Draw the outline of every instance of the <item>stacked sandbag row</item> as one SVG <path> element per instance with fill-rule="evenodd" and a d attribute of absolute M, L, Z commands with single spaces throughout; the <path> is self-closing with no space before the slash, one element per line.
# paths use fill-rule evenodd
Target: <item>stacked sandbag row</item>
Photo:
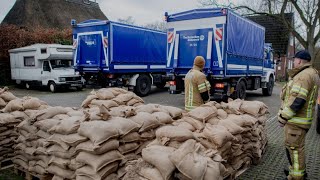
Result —
<path fill-rule="evenodd" d="M 222 103 L 210 102 L 189 112 L 182 118 L 176 121 L 171 125 L 161 127 L 156 130 L 156 139 L 142 150 L 142 160 L 136 161 L 139 163 L 127 167 L 127 173 L 124 179 L 140 178 L 153 179 L 169 179 L 176 176 L 180 179 L 221 179 L 228 176 L 234 178 L 235 173 L 253 163 L 257 163 L 261 158 L 262 153 L 264 150 L 267 142 L 266 138 L 265 125 L 267 109 L 263 103 L 257 101 L 249 102 L 250 101 L 235 100 L 228 103 Z"/>
<path fill-rule="evenodd" d="M 76 152 L 81 151 L 77 157 L 77 162 L 86 165 L 76 171 L 77 179 L 102 179 L 106 177 L 114 176 L 120 178 L 125 175 L 125 166 L 128 162 L 140 158 L 142 149 L 155 138 L 155 129 L 161 126 L 172 123 L 174 119 L 182 116 L 182 110 L 177 108 L 152 104 L 144 105 L 142 99 L 131 92 L 126 91 L 118 88 L 112 88 L 108 89 L 101 89 L 96 92 L 92 92 L 83 103 L 82 106 L 86 108 L 86 122 L 81 123 L 78 134 L 87 137 L 91 140 L 80 144 L 76 148 Z M 89 104 L 88 99 L 91 99 Z"/>
<path fill-rule="evenodd" d="M 79 167 L 75 160 L 76 154 L 76 146 L 81 143 L 87 140 L 87 138 L 80 136 L 77 132 L 80 126 L 80 123 L 85 120 L 83 111 L 70 108 L 57 107 L 53 107 L 42 114 L 40 111 L 35 119 L 37 121 L 33 124 L 39 129 L 37 135 L 40 137 L 45 139 L 45 144 L 37 148 L 42 150 L 48 158 L 46 170 L 49 173 L 54 175 L 54 179 L 75 179 L 75 172 Z"/>

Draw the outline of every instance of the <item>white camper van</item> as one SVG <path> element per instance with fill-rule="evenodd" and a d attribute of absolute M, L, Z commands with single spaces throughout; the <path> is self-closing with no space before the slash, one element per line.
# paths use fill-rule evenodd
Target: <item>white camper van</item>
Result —
<path fill-rule="evenodd" d="M 35 44 L 30 46 L 19 48 L 9 50 L 10 56 L 11 71 L 12 79 L 16 81 L 17 84 L 25 86 L 27 89 L 33 86 L 47 86 L 51 92 L 55 92 L 58 88 L 63 87 L 74 87 L 80 90 L 83 88 L 83 83 L 82 79 L 80 75 L 75 73 L 72 64 L 73 64 L 72 55 L 72 46 L 63 45 L 57 44 Z"/>

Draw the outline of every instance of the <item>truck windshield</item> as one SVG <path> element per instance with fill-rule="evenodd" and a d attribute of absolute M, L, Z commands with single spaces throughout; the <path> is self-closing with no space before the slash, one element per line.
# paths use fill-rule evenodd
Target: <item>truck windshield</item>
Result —
<path fill-rule="evenodd" d="M 63 68 L 71 68 L 72 66 L 72 60 L 50 60 L 51 65 L 52 69 Z"/>

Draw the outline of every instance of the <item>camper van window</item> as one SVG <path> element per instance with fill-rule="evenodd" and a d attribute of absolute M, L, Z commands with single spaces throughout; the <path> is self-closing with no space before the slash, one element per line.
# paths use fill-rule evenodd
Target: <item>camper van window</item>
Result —
<path fill-rule="evenodd" d="M 44 61 L 43 64 L 43 71 L 50 71 L 50 66 L 48 61 Z"/>
<path fill-rule="evenodd" d="M 51 65 L 52 69 L 61 68 L 70 68 L 71 66 L 72 60 L 50 60 Z"/>
<path fill-rule="evenodd" d="M 42 48 L 41 50 L 41 54 L 46 54 L 47 53 L 47 49 L 46 48 Z"/>
<path fill-rule="evenodd" d="M 32 55 L 32 57 L 24 57 L 24 66 L 27 67 L 34 67 L 35 65 L 35 59 Z"/>

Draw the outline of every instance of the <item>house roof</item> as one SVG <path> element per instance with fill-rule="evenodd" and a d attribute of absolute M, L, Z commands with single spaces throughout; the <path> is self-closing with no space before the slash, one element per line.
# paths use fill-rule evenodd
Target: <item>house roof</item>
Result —
<path fill-rule="evenodd" d="M 282 21 L 277 18 L 265 15 L 258 15 L 256 16 L 252 16 L 246 17 L 249 19 L 265 27 L 266 31 L 265 42 L 267 43 L 271 43 L 275 53 L 279 53 L 282 55 L 286 55 L 288 50 L 289 43 L 290 37 L 290 32 L 289 30 Z M 294 21 L 293 20 L 293 13 L 287 13 L 286 15 L 285 13 L 285 18 L 290 22 Z"/>
<path fill-rule="evenodd" d="M 98 19 L 107 20 L 107 17 L 103 13 L 100 8 L 98 3 L 92 1 L 86 0 L 16 0 L 15 4 L 4 19 L 2 24 L 13 24 L 21 27 L 25 27 L 32 28 L 38 26 L 46 28 L 58 28 L 62 29 L 71 27 L 70 23 L 72 18 L 79 22 L 90 19 Z"/>

